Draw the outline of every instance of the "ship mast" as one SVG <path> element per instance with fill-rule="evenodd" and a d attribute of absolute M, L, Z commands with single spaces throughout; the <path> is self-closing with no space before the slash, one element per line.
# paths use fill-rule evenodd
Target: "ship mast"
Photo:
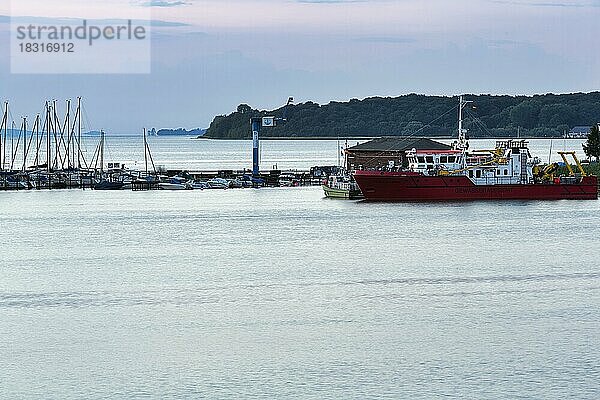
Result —
<path fill-rule="evenodd" d="M 468 140 L 466 135 L 468 130 L 463 128 L 463 109 L 469 104 L 474 102 L 472 101 L 465 101 L 462 95 L 459 98 L 458 123 L 458 140 L 455 144 L 455 149 L 462 151 L 463 155 L 463 164 L 467 159 L 464 157 L 469 146 Z"/>
<path fill-rule="evenodd" d="M 466 150 L 468 147 L 468 141 L 466 136 L 467 130 L 463 128 L 463 109 L 469 104 L 473 103 L 473 101 L 465 101 L 462 95 L 459 98 L 458 132 L 458 138 L 457 149 L 462 149 Z"/>

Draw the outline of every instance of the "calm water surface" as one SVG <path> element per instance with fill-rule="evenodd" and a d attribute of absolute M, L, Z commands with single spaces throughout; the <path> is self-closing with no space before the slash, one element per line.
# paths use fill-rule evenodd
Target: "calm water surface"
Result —
<path fill-rule="evenodd" d="M 155 137 L 149 136 L 148 141 L 155 164 L 174 169 L 201 170 L 235 169 L 252 168 L 252 142 L 248 140 L 196 140 L 190 137 Z M 276 164 L 279 169 L 306 169 L 318 165 L 338 165 L 337 147 L 353 146 L 365 140 L 349 140 L 265 140 L 261 141 L 261 169 L 269 169 Z M 121 162 L 133 169 L 144 169 L 143 140 L 141 136 L 117 136 L 107 135 L 105 147 L 105 162 Z M 583 140 L 573 139 L 535 139 L 529 141 L 532 153 L 546 163 L 552 149 L 551 161 L 560 161 L 557 151 L 576 151 L 581 159 L 585 158 L 582 147 Z M 85 136 L 84 157 L 90 162 L 99 138 Z M 472 149 L 494 148 L 495 140 L 477 139 L 471 141 Z M 20 156 L 18 152 L 16 165 L 21 165 Z M 441 140 L 449 144 L 453 140 Z M 41 159 L 46 159 L 43 153 Z"/>
<path fill-rule="evenodd" d="M 0 193 L 0 399 L 286 398 L 335 399 L 343 398 L 598 399 L 600 391 L 600 268 L 597 255 L 600 242 L 600 201 L 502 202 L 381 204 L 323 199 L 320 188 L 226 190 L 222 191 L 148 192 L 53 191 Z"/>

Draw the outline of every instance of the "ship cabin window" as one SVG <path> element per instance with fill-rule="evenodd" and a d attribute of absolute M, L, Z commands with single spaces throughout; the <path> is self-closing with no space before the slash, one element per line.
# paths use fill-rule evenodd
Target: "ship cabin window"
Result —
<path fill-rule="evenodd" d="M 421 163 L 425 163 L 425 157 L 423 156 L 419 156 L 418 158 L 418 162 Z"/>
<path fill-rule="evenodd" d="M 499 176 L 501 175 L 501 170 L 499 169 L 496 170 L 496 175 Z"/>
<path fill-rule="evenodd" d="M 508 169 L 504 169 L 504 175 L 507 176 L 508 174 Z"/>
<path fill-rule="evenodd" d="M 448 163 L 455 163 L 455 156 L 448 156 Z"/>
<path fill-rule="evenodd" d="M 469 170 L 469 177 L 472 178 L 473 178 L 474 174 L 473 175 L 473 170 Z"/>
<path fill-rule="evenodd" d="M 444 164 L 447 163 L 448 163 L 448 157 L 446 156 L 441 156 L 440 159 L 440 163 Z"/>
<path fill-rule="evenodd" d="M 433 164 L 434 162 L 434 157 L 432 156 L 428 156 L 427 155 L 426 160 L 428 164 Z"/>
<path fill-rule="evenodd" d="M 482 172 L 481 170 L 476 170 L 476 178 L 481 178 Z"/>

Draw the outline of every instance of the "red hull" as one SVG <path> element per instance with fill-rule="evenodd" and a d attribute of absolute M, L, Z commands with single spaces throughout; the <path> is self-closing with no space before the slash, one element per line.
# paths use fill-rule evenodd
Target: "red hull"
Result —
<path fill-rule="evenodd" d="M 371 171 L 356 171 L 354 177 L 366 199 L 378 201 L 426 201 L 449 200 L 498 200 L 502 199 L 541 200 L 549 200 L 570 199 L 591 200 L 598 199 L 598 181 L 596 176 L 589 176 L 583 177 L 580 183 L 569 184 L 565 183 L 529 184 L 475 185 L 467 176 L 426 176 L 412 173 Z"/>

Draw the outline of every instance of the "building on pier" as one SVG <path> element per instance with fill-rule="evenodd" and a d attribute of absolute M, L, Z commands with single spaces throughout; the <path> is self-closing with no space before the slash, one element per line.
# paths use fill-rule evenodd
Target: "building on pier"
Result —
<path fill-rule="evenodd" d="M 413 149 L 420 150 L 450 150 L 451 146 L 445 144 L 428 138 L 404 137 L 384 137 L 374 139 L 369 141 L 346 149 L 346 167 L 348 170 L 365 169 L 378 169 L 391 166 L 396 166 L 407 165 L 406 152 Z"/>

